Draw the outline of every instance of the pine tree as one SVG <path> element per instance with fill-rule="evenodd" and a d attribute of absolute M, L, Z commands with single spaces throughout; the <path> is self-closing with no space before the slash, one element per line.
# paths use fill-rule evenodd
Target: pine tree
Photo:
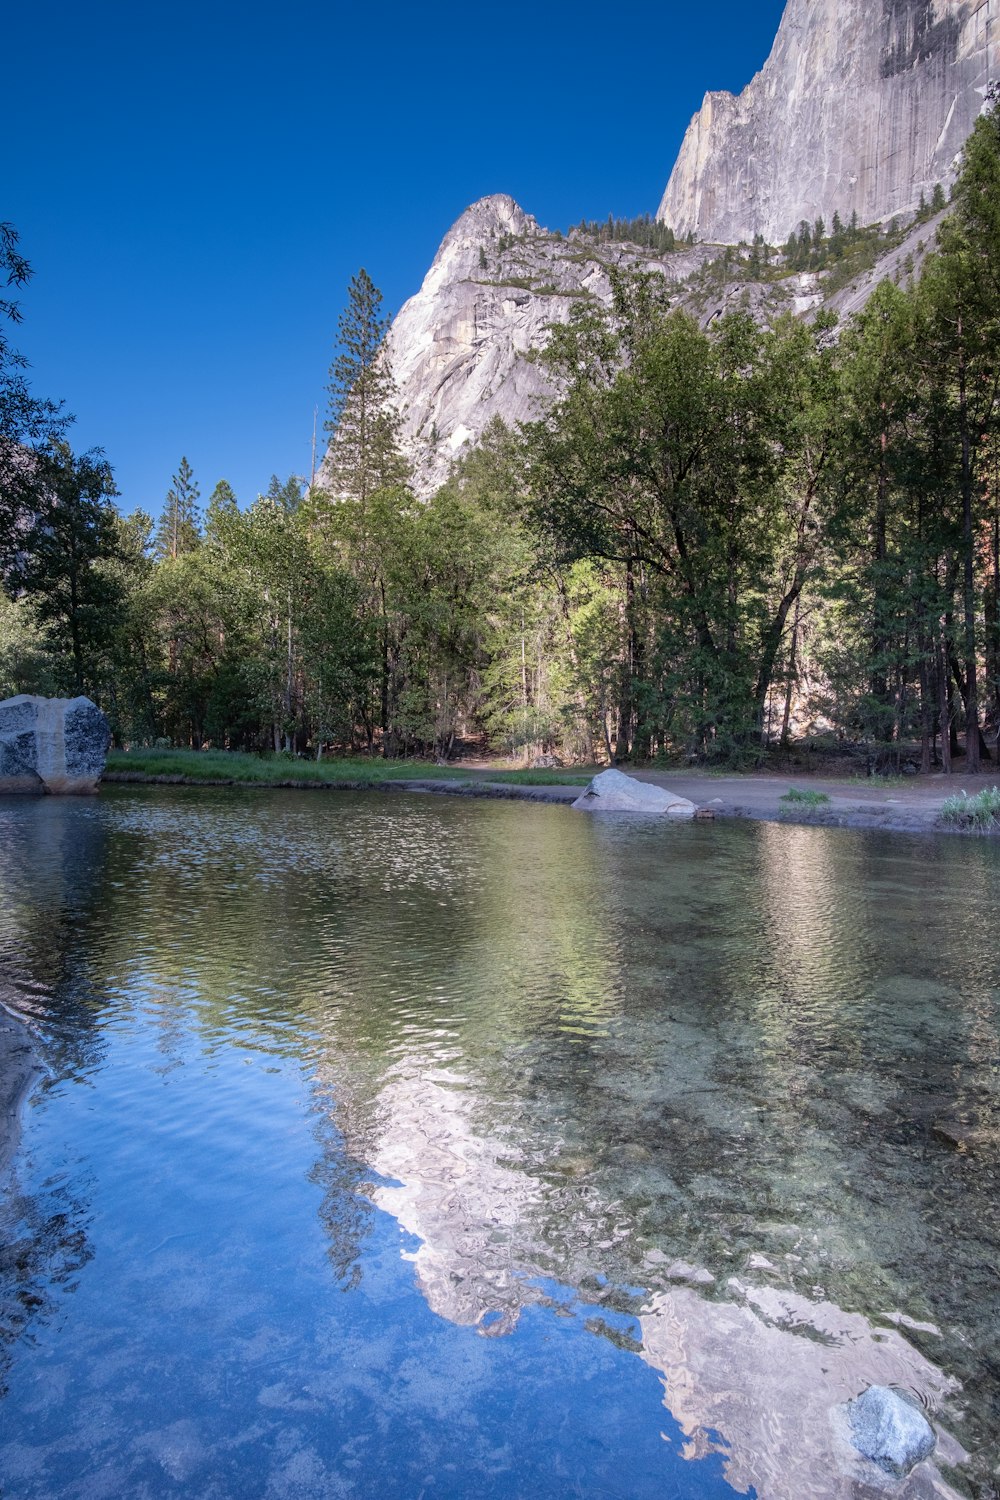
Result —
<path fill-rule="evenodd" d="M 212 491 L 206 512 L 205 523 L 206 538 L 211 542 L 218 544 L 224 544 L 227 525 L 238 512 L 238 504 L 236 496 L 228 481 L 220 479 Z"/>
<path fill-rule="evenodd" d="M 965 703 L 966 771 L 979 771 L 981 753 L 979 656 L 980 570 L 991 475 L 987 460 L 1000 432 L 1000 370 L 996 354 L 1000 339 L 1000 107 L 993 97 L 991 109 L 979 118 L 964 148 L 962 169 L 954 190 L 954 208 L 939 232 L 939 253 L 928 263 L 919 291 L 924 321 L 923 346 L 937 390 L 938 437 L 952 455 L 951 488 L 960 527 L 962 651 L 965 677 L 958 683 Z"/>
<path fill-rule="evenodd" d="M 64 655 L 68 683 L 80 694 L 93 684 L 97 656 L 113 637 L 122 600 L 118 579 L 103 565 L 116 557 L 118 550 L 116 519 L 112 498 L 116 493 L 111 468 L 96 450 L 76 458 L 65 443 L 57 443 L 36 459 L 40 500 L 33 524 L 21 539 L 23 548 L 17 578 L 18 590 L 31 598 L 36 615 L 54 646 Z"/>
<path fill-rule="evenodd" d="M 172 478 L 172 486 L 165 499 L 154 545 L 154 555 L 157 560 L 174 559 L 197 548 L 201 540 L 198 505 L 200 491 L 194 479 L 193 471 L 186 457 L 182 457 L 178 471 Z"/>
<path fill-rule="evenodd" d="M 338 498 L 352 498 L 364 504 L 377 489 L 405 481 L 408 470 L 398 448 L 399 417 L 391 403 L 396 390 L 385 342 L 390 320 L 381 314 L 382 296 L 363 267 L 349 285 L 348 303 L 338 323 L 339 351 L 330 369 L 330 406 L 325 429 L 331 438 L 321 480 Z"/>

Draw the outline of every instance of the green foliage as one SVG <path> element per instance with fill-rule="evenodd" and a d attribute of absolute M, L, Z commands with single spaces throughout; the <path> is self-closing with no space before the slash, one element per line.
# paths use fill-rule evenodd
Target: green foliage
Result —
<path fill-rule="evenodd" d="M 781 797 L 780 802 L 789 804 L 813 807 L 829 804 L 831 798 L 825 793 L 810 789 L 790 788 L 788 792 Z"/>
<path fill-rule="evenodd" d="M 231 525 L 238 512 L 238 504 L 236 496 L 226 479 L 221 479 L 215 486 L 209 499 L 205 517 L 205 539 L 211 543 L 220 543 L 224 538 L 227 526 Z"/>
<path fill-rule="evenodd" d="M 177 559 L 180 555 L 195 550 L 200 544 L 201 539 L 198 503 L 200 492 L 187 458 L 182 456 L 178 471 L 172 478 L 171 487 L 166 496 L 154 544 L 154 554 L 158 560 Z"/>
<path fill-rule="evenodd" d="M 121 597 L 117 579 L 105 565 L 116 557 L 117 537 L 116 518 L 111 496 L 115 493 L 111 469 L 96 451 L 76 458 L 65 444 L 58 444 L 35 457 L 38 491 L 34 519 L 25 533 L 15 577 L 17 592 L 31 600 L 36 618 L 53 650 L 62 657 L 62 682 L 76 693 L 83 693 L 96 679 L 98 655 L 111 644 Z"/>
<path fill-rule="evenodd" d="M 35 693 L 47 696 L 59 694 L 60 686 L 60 659 L 53 651 L 28 599 L 10 600 L 0 593 L 0 699 L 22 693 Z"/>
<path fill-rule="evenodd" d="M 970 797 L 964 791 L 947 799 L 942 807 L 940 817 L 944 823 L 981 832 L 991 832 L 1000 829 L 1000 790 L 995 786 Z"/>
<path fill-rule="evenodd" d="M 686 314 L 664 310 L 661 287 L 647 278 L 618 278 L 612 318 L 579 318 L 552 341 L 550 357 L 570 388 L 548 419 L 527 429 L 532 516 L 565 565 L 583 556 L 598 562 L 616 580 L 626 659 L 618 667 L 614 733 L 615 754 L 648 755 L 653 742 L 679 741 L 700 753 L 735 755 L 759 732 L 777 650 L 789 611 L 801 591 L 812 553 L 810 509 L 830 415 L 822 398 L 830 358 L 820 346 L 821 333 L 789 322 L 766 334 L 743 314 L 729 314 L 707 334 Z"/>
<path fill-rule="evenodd" d="M 349 284 L 348 303 L 338 323 L 339 350 L 331 367 L 329 387 L 330 403 L 325 429 L 331 439 L 325 466 L 326 483 L 337 498 L 348 497 L 363 502 L 377 489 L 406 481 L 407 469 L 398 447 L 398 417 L 391 403 L 395 385 L 385 345 L 390 320 L 382 315 L 382 296 L 363 267 Z"/>
<path fill-rule="evenodd" d="M 2 584 L 19 551 L 23 527 L 29 523 L 37 505 L 42 481 L 34 455 L 40 450 L 62 440 L 70 420 L 58 403 L 32 396 L 25 375 L 27 360 L 10 342 L 9 326 L 22 322 L 22 312 L 14 293 L 25 286 L 33 273 L 19 246 L 19 237 L 12 223 L 0 222 L 0 580 Z"/>
<path fill-rule="evenodd" d="M 598 243 L 627 243 L 668 255 L 677 248 L 677 242 L 672 228 L 646 214 L 633 218 L 615 218 L 611 214 L 605 222 L 583 220 L 570 232 Z"/>

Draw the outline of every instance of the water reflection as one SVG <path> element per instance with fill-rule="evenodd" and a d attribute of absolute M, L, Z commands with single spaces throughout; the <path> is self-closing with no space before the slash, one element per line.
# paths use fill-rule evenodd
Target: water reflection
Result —
<path fill-rule="evenodd" d="M 532 1312 L 565 1319 L 571 1307 L 624 1357 L 657 1372 L 677 1431 L 670 1441 L 693 1469 L 719 1462 L 734 1489 L 777 1499 L 867 1494 L 875 1478 L 850 1453 L 834 1409 L 870 1381 L 906 1386 L 943 1422 L 939 1460 L 958 1462 L 952 1428 L 973 1453 L 969 1473 L 988 1484 L 1000 1392 L 991 1352 L 1000 1323 L 996 1223 L 999 958 L 990 940 L 1000 906 L 1000 866 L 995 848 L 781 827 L 620 827 L 547 808 L 394 798 L 156 791 L 118 794 L 39 821 L 12 809 L 0 840 L 0 968 L 53 1051 L 56 1079 L 113 1089 L 108 1050 L 166 1088 L 203 1068 L 215 1092 L 186 1098 L 182 1150 L 203 1144 L 243 1178 L 240 1127 L 272 1086 L 245 1063 L 306 1072 L 315 1154 L 309 1169 L 336 1283 L 359 1297 L 380 1272 L 371 1248 L 389 1214 L 425 1305 L 456 1328 L 517 1342 Z M 952 1493 L 931 1464 L 895 1492 L 911 1498 Z M 140 1122 L 155 1114 L 130 1085 L 123 1097 Z M 52 1241 L 40 1220 L 28 1239 Z"/>

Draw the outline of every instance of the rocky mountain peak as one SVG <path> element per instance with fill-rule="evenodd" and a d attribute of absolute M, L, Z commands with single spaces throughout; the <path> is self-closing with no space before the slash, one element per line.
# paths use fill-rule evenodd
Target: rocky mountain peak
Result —
<path fill-rule="evenodd" d="M 546 367 L 532 357 L 547 344 L 551 325 L 568 321 L 573 307 L 588 299 L 610 303 L 609 266 L 620 265 L 657 270 L 675 282 L 685 278 L 712 253 L 702 246 L 666 257 L 629 243 L 598 243 L 575 232 L 568 236 L 543 228 L 508 195 L 491 195 L 468 207 L 448 232 L 419 291 L 399 312 L 389 333 L 388 352 L 399 393 L 402 436 L 419 494 L 427 495 L 445 480 L 454 461 L 475 444 L 494 416 L 511 425 L 539 417 L 554 393 Z"/>

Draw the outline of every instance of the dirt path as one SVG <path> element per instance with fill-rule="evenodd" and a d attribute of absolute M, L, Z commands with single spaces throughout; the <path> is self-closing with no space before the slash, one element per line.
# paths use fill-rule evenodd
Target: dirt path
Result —
<path fill-rule="evenodd" d="M 766 774 L 720 775 L 701 772 L 635 772 L 636 778 L 669 788 L 702 806 L 712 806 L 718 816 L 859 828 L 876 828 L 904 832 L 956 831 L 939 822 L 941 809 L 946 799 L 964 790 L 971 795 L 996 784 L 1000 777 L 996 772 L 968 778 L 941 775 L 907 778 L 899 784 L 885 784 L 876 779 L 866 781 L 810 776 L 799 778 Z M 791 788 L 826 794 L 831 801 L 818 807 L 781 802 Z"/>

